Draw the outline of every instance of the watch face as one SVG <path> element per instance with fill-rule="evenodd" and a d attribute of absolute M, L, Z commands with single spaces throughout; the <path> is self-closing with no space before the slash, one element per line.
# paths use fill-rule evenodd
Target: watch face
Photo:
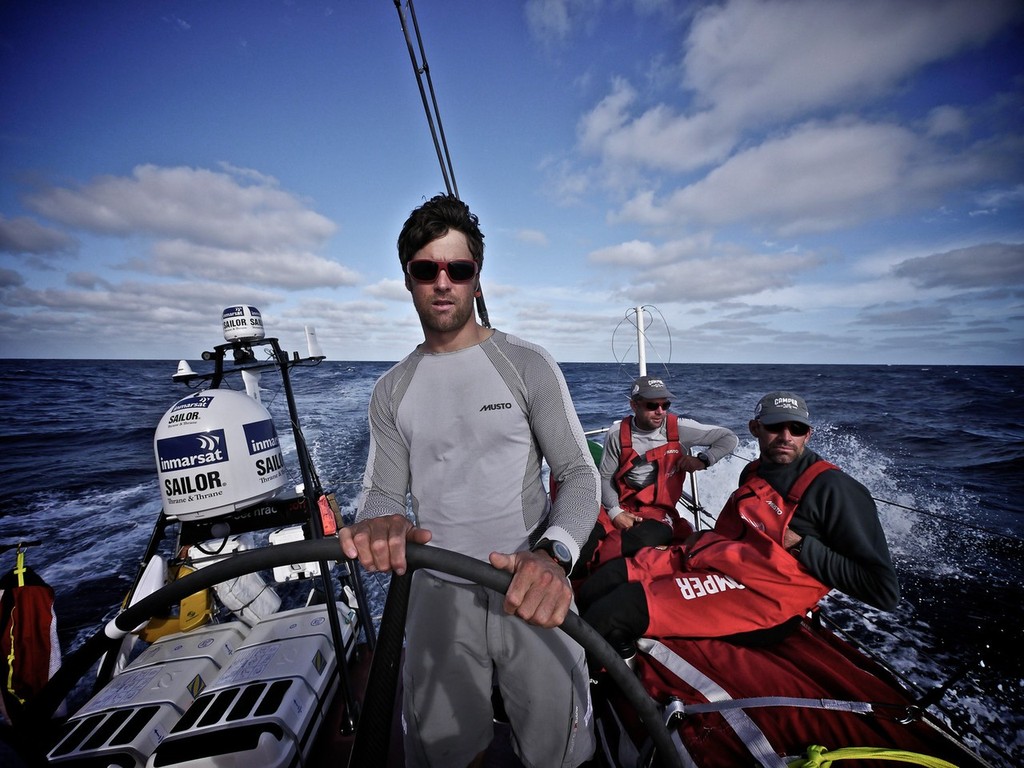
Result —
<path fill-rule="evenodd" d="M 571 553 L 567 545 L 562 542 L 554 539 L 551 543 L 551 551 L 556 560 L 565 563 L 571 562 L 572 558 Z"/>

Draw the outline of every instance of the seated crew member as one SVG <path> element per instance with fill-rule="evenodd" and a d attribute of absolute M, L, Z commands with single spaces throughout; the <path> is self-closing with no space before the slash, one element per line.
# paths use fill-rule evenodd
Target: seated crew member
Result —
<path fill-rule="evenodd" d="M 582 585 L 578 597 L 582 616 L 627 657 L 638 637 L 722 637 L 749 644 L 765 644 L 784 638 L 833 587 L 882 610 L 893 610 L 899 601 L 899 586 L 877 509 L 868 489 L 806 447 L 813 431 L 805 401 L 791 392 L 773 392 L 760 399 L 748 427 L 759 443 L 760 455 L 741 472 L 739 488 L 728 499 L 713 530 L 693 534 L 683 544 L 641 550 L 635 557 L 616 560 L 600 568 Z"/>
<path fill-rule="evenodd" d="M 608 429 L 600 466 L 602 503 L 603 511 L 590 546 L 598 548 L 597 561 L 602 563 L 623 555 L 632 555 L 642 547 L 668 544 L 673 538 L 684 539 L 693 531 L 692 526 L 680 517 L 675 505 L 682 493 L 687 473 L 703 470 L 730 454 L 738 444 L 737 436 L 727 428 L 700 423 L 668 412 L 673 396 L 662 378 L 642 375 L 632 385 L 629 402 L 633 415 Z M 698 445 L 706 448 L 693 457 L 689 450 Z"/>

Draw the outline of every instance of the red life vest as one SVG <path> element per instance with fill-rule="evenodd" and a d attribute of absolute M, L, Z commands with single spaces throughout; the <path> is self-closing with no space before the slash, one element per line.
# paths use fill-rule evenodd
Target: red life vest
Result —
<path fill-rule="evenodd" d="M 645 637 L 719 637 L 774 627 L 815 607 L 829 589 L 808 572 L 782 545 L 782 535 L 808 486 L 823 472 L 837 467 L 821 459 L 808 467 L 785 496 L 756 474 L 757 462 L 748 467 L 748 479 L 730 496 L 712 531 L 704 532 L 687 543 L 662 549 L 645 549 L 627 561 L 629 578 L 644 585 L 650 619 Z"/>
<path fill-rule="evenodd" d="M 619 466 L 613 478 L 619 494 L 619 503 L 621 507 L 645 519 L 653 519 L 671 525 L 678 517 L 675 504 L 680 498 L 687 472 L 678 468 L 678 461 L 685 453 L 679 441 L 678 416 L 669 412 L 666 423 L 666 443 L 648 451 L 641 457 L 634 448 L 631 433 L 633 417 L 623 418 L 619 429 L 621 448 Z M 633 488 L 626 483 L 625 476 L 636 465 L 645 462 L 655 466 L 654 483 L 641 489 Z"/>
<path fill-rule="evenodd" d="M 744 470 L 746 480 L 730 497 L 717 519 L 714 531 L 732 539 L 738 539 L 743 536 L 745 524 L 766 535 L 781 546 L 784 532 L 797 508 L 800 501 L 810 484 L 825 471 L 839 468 L 829 462 L 820 459 L 809 466 L 797 479 L 784 497 L 756 472 L 760 464 L 760 459 L 755 459 Z"/>
<path fill-rule="evenodd" d="M 22 715 L 23 706 L 39 692 L 60 666 L 61 658 L 54 608 L 54 592 L 46 582 L 24 563 L 24 553 L 19 550 L 16 567 L 0 579 L 0 675 L 2 682 L 0 689 L 0 710 L 6 719 L 16 725 Z"/>
<path fill-rule="evenodd" d="M 676 504 L 681 495 L 687 472 L 679 469 L 677 462 L 685 452 L 679 440 L 678 416 L 670 413 L 666 421 L 666 443 L 648 451 L 641 457 L 632 445 L 632 417 L 624 418 L 620 423 L 619 432 L 621 448 L 619 465 L 612 478 L 619 495 L 619 506 L 645 520 L 654 520 L 671 528 L 670 539 L 682 541 L 693 532 L 692 526 L 679 515 Z M 597 522 L 597 540 L 586 568 L 590 572 L 603 564 L 623 556 L 623 531 L 613 524 L 606 510 L 602 505 Z M 645 461 L 654 465 L 654 483 L 641 489 L 633 488 L 626 483 L 625 476 L 635 465 Z"/>

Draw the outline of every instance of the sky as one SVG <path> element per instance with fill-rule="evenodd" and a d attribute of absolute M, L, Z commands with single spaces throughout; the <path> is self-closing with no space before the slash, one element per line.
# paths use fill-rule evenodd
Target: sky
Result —
<path fill-rule="evenodd" d="M 486 246 L 482 285 L 491 325 L 546 347 L 560 363 L 635 360 L 635 340 L 621 325 L 638 305 L 665 327 L 646 357 L 672 363 L 1024 364 L 1024 4 L 1018 0 L 524 0 L 416 0 L 414 8 L 461 199 L 479 216 Z M 324 354 L 332 360 L 399 360 L 423 338 L 399 265 L 394 241 L 411 209 L 446 189 L 394 0 L 104 0 L 0 0 L 0 358 L 193 359 L 222 341 L 221 314 L 225 306 L 252 304 L 286 350 L 306 351 L 304 326 L 314 326 Z"/>

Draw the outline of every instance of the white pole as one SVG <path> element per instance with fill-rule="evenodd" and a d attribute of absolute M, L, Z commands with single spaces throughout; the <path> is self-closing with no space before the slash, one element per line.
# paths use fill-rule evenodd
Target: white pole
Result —
<path fill-rule="evenodd" d="M 638 305 L 636 308 L 636 321 L 637 335 L 638 357 L 639 376 L 644 376 L 647 374 L 646 367 L 646 346 L 644 326 L 644 312 L 643 307 Z"/>
<path fill-rule="evenodd" d="M 257 402 L 261 402 L 261 397 L 259 385 L 261 376 L 260 372 L 243 369 L 241 373 L 245 388 L 247 394 Z"/>

